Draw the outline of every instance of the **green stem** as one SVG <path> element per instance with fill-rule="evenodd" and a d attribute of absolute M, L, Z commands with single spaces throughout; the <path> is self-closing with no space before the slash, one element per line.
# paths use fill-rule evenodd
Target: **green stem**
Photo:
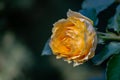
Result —
<path fill-rule="evenodd" d="M 100 36 L 100 38 L 107 40 L 111 40 L 120 41 L 120 37 L 112 37 Z"/>
<path fill-rule="evenodd" d="M 107 40 L 120 41 L 120 34 L 119 36 L 113 33 L 107 33 L 97 32 L 98 36 L 103 39 L 106 40 Z"/>

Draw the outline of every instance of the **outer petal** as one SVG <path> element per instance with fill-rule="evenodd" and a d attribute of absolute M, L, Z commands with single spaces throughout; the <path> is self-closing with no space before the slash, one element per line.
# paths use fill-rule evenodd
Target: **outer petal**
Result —
<path fill-rule="evenodd" d="M 67 13 L 67 17 L 72 17 L 73 16 L 81 19 L 82 20 L 86 20 L 90 22 L 92 25 L 93 23 L 93 21 L 81 14 L 77 12 L 75 12 L 69 9 Z"/>

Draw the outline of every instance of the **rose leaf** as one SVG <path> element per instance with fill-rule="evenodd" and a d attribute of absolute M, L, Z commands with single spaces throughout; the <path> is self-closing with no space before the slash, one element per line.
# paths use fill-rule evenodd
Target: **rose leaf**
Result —
<path fill-rule="evenodd" d="M 47 42 L 46 42 L 42 52 L 41 55 L 52 55 L 52 52 L 50 47 L 49 44 L 50 39 L 48 39 Z"/>
<path fill-rule="evenodd" d="M 107 78 L 107 80 L 120 80 L 120 70 L 119 72 L 120 68 L 120 54 L 115 54 L 117 55 L 112 56 L 112 58 L 108 61 L 106 74 Z"/>
<path fill-rule="evenodd" d="M 111 55 L 120 53 L 120 42 L 112 42 L 110 43 L 104 47 L 101 51 L 101 52 L 96 55 L 94 55 L 96 56 L 92 58 L 92 62 L 97 65 L 101 64 L 103 62 L 111 56 Z"/>

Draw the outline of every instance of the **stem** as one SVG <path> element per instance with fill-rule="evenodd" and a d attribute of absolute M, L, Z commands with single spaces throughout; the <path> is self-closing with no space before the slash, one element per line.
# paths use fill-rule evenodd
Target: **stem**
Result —
<path fill-rule="evenodd" d="M 100 36 L 100 38 L 107 40 L 111 40 L 120 41 L 120 37 L 112 37 Z"/>
<path fill-rule="evenodd" d="M 120 34 L 119 36 L 113 33 L 107 33 L 97 32 L 98 36 L 103 39 L 106 40 L 107 40 L 120 41 Z"/>

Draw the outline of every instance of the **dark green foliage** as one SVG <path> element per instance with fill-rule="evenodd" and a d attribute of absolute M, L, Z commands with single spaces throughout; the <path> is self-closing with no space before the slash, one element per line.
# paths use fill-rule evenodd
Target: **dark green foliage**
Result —
<path fill-rule="evenodd" d="M 120 80 L 120 54 L 115 54 L 117 55 L 112 56 L 110 60 L 108 61 L 107 68 L 107 75 L 106 73 L 107 77 L 107 80 Z M 120 53 L 120 52 L 119 51 L 119 53 Z"/>
<path fill-rule="evenodd" d="M 112 42 L 110 43 L 103 48 L 92 60 L 96 65 L 98 65 L 105 61 L 107 59 L 114 54 L 116 54 L 120 53 L 120 42 Z"/>
<path fill-rule="evenodd" d="M 112 29 L 118 33 L 119 35 L 120 33 L 120 4 L 116 9 L 116 13 L 115 14 L 109 21 L 108 25 L 108 29 Z"/>

